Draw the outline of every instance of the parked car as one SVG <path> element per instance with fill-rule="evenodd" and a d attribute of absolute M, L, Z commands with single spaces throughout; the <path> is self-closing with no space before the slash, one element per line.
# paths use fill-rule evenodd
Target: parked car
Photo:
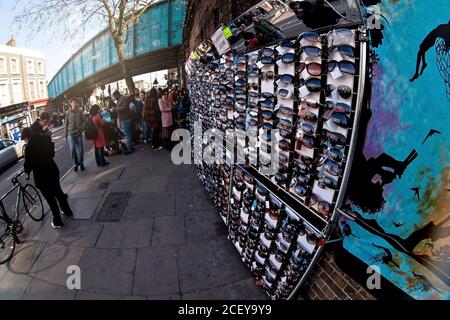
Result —
<path fill-rule="evenodd" d="M 25 152 L 25 148 L 26 144 L 25 141 L 4 140 L 0 140 L 0 168 L 2 168 L 11 163 L 23 157 Z"/>

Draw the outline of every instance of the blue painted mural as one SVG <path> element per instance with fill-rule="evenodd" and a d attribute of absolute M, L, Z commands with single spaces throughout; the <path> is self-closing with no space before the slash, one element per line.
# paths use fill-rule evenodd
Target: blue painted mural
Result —
<path fill-rule="evenodd" d="M 365 0 L 366 5 L 379 5 L 385 18 L 382 32 L 372 31 L 372 57 L 376 62 L 373 67 L 371 101 L 363 112 L 360 131 L 365 137 L 355 155 L 347 196 L 346 207 L 354 212 L 358 217 L 355 221 L 342 219 L 341 225 L 348 236 L 344 241 L 344 248 L 369 265 L 378 265 L 383 276 L 413 298 L 418 299 L 450 299 L 450 269 L 450 131 L 450 20 L 448 0 L 421 1 Z"/>
<path fill-rule="evenodd" d="M 141 16 L 138 23 L 129 28 L 128 32 L 124 36 L 124 40 L 126 44 L 126 54 L 128 59 L 147 53 L 182 43 L 182 36 L 185 13 L 185 0 L 170 0 L 155 4 Z M 83 46 L 60 70 L 49 83 L 48 87 L 49 97 L 55 98 L 81 81 L 90 77 L 96 73 L 114 65 L 118 63 L 118 56 L 111 35 L 107 30 L 101 32 Z"/>

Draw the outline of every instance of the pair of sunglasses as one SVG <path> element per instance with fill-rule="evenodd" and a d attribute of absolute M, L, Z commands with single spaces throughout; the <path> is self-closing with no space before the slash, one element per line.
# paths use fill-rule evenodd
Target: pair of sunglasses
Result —
<path fill-rule="evenodd" d="M 337 190 L 338 185 L 337 181 L 333 178 L 329 176 L 325 175 L 319 175 L 318 186 L 323 189 L 324 189 L 328 188 L 333 190 Z"/>
<path fill-rule="evenodd" d="M 351 87 L 345 85 L 341 85 L 337 86 L 329 84 L 326 88 L 325 91 L 327 97 L 331 97 L 334 91 L 338 91 L 337 92 L 341 98 L 345 99 L 349 99 L 353 95 L 353 91 Z"/>
<path fill-rule="evenodd" d="M 277 96 L 286 99 L 292 99 L 294 93 L 290 90 L 286 88 L 279 88 L 277 92 Z"/>
<path fill-rule="evenodd" d="M 302 41 L 315 42 L 321 42 L 321 37 L 318 33 L 314 32 L 304 32 L 298 36 L 297 40 L 301 45 Z"/>
<path fill-rule="evenodd" d="M 332 211 L 332 205 L 329 203 L 319 198 L 316 194 L 312 194 L 309 200 L 309 206 L 312 207 L 316 205 L 317 205 L 318 212 L 327 220 L 331 217 Z"/>
<path fill-rule="evenodd" d="M 347 140 L 347 139 L 344 135 L 324 129 L 322 131 L 323 136 L 322 139 L 323 140 L 328 143 L 333 147 L 337 149 L 342 149 L 346 146 Z"/>
<path fill-rule="evenodd" d="M 296 150 L 301 150 L 303 146 L 309 149 L 313 149 L 314 148 L 316 144 L 316 140 L 314 137 L 306 135 L 302 135 L 304 136 L 296 140 Z"/>
<path fill-rule="evenodd" d="M 265 80 L 273 80 L 275 77 L 275 73 L 272 71 L 267 71 L 262 74 L 262 79 Z"/>
<path fill-rule="evenodd" d="M 322 49 L 319 48 L 315 46 L 304 46 L 299 49 L 299 53 L 302 54 L 304 54 L 309 57 L 321 57 L 322 55 Z"/>
<path fill-rule="evenodd" d="M 328 55 L 331 56 L 336 52 L 337 52 L 343 56 L 351 58 L 355 58 L 356 56 L 355 52 L 355 48 L 347 44 L 340 44 L 342 45 L 333 46 L 328 49 Z"/>
<path fill-rule="evenodd" d="M 309 63 L 303 62 L 299 64 L 298 72 L 300 73 L 306 70 L 309 75 L 314 76 L 320 76 L 322 73 L 322 66 L 320 63 L 312 62 Z"/>
<path fill-rule="evenodd" d="M 310 78 L 306 80 L 302 79 L 300 79 L 299 83 L 299 87 L 301 87 L 306 86 L 309 91 L 312 92 L 320 92 L 322 85 L 321 79 L 315 78 Z"/>
<path fill-rule="evenodd" d="M 351 75 L 356 75 L 357 73 L 357 69 L 356 64 L 350 61 L 343 60 L 341 61 L 332 60 L 327 63 L 327 68 L 329 73 L 333 72 L 335 68 L 339 68 L 339 70 L 343 73 Z"/>
<path fill-rule="evenodd" d="M 296 62 L 294 61 L 298 60 L 298 56 L 296 54 L 292 53 L 285 53 L 278 59 L 280 60 L 284 63 L 286 64 L 290 64 Z"/>

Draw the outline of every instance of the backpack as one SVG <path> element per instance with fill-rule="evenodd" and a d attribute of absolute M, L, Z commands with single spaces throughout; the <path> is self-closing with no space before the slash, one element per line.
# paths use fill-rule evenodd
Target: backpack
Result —
<path fill-rule="evenodd" d="M 95 125 L 91 117 L 91 119 L 89 119 L 85 132 L 85 136 L 87 140 L 94 140 L 97 138 L 98 132 L 98 131 Z"/>

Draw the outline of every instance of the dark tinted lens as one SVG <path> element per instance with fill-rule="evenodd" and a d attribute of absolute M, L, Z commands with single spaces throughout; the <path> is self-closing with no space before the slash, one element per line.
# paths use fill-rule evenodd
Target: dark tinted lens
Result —
<path fill-rule="evenodd" d="M 279 89 L 277 94 L 280 96 L 285 98 L 289 96 L 290 95 L 290 91 L 288 89 L 282 88 L 280 89 Z"/>
<path fill-rule="evenodd" d="M 307 135 L 314 135 L 315 133 L 315 127 L 312 125 L 308 123 L 302 123 L 301 126 L 302 131 Z"/>
<path fill-rule="evenodd" d="M 290 145 L 286 140 L 282 140 L 279 142 L 279 146 L 280 150 L 285 151 L 286 151 L 286 152 L 290 150 Z"/>
<path fill-rule="evenodd" d="M 317 122 L 317 115 L 315 113 L 308 111 L 306 113 L 302 114 L 299 115 L 299 118 L 302 119 L 312 122 Z"/>
<path fill-rule="evenodd" d="M 267 71 L 269 72 L 265 72 L 263 75 L 263 78 L 269 80 L 270 80 L 274 79 L 275 73 L 272 71 Z"/>
<path fill-rule="evenodd" d="M 243 98 L 240 98 L 236 100 L 237 103 L 242 105 L 246 105 L 247 100 Z"/>
<path fill-rule="evenodd" d="M 344 128 L 344 129 L 348 128 L 349 122 L 349 121 L 348 117 L 341 113 L 337 113 L 335 112 L 332 116 L 331 118 L 334 123 L 340 127 Z"/>
<path fill-rule="evenodd" d="M 330 149 L 328 153 L 330 159 L 338 163 L 343 161 L 344 154 L 338 150 L 336 149 Z"/>
<path fill-rule="evenodd" d="M 281 56 L 281 58 L 282 62 L 288 64 L 293 63 L 296 59 L 296 55 L 292 53 L 286 53 Z"/>
<path fill-rule="evenodd" d="M 295 46 L 295 44 L 293 42 L 289 41 L 285 41 L 287 40 L 283 41 L 282 42 L 280 46 L 286 48 L 294 48 Z"/>
<path fill-rule="evenodd" d="M 301 139 L 303 145 L 308 148 L 310 149 L 314 148 L 315 144 L 315 139 L 313 137 L 306 135 L 304 137 L 303 135 L 302 141 Z"/>
<path fill-rule="evenodd" d="M 304 52 L 307 55 L 313 57 L 320 57 L 322 54 L 322 50 L 319 48 L 311 46 L 307 46 L 300 49 L 300 52 Z"/>
<path fill-rule="evenodd" d="M 282 81 L 285 84 L 294 84 L 295 80 L 294 76 L 287 74 L 280 76 L 281 83 Z"/>
<path fill-rule="evenodd" d="M 320 76 L 322 72 L 322 68 L 321 64 L 317 63 L 310 63 L 308 64 L 304 63 L 300 63 L 299 68 L 299 72 L 303 72 L 304 68 L 305 70 L 305 67 L 308 73 L 309 74 L 313 76 Z"/>
<path fill-rule="evenodd" d="M 307 196 L 308 192 L 308 190 L 304 185 L 298 184 L 297 184 L 294 189 L 295 192 L 298 196 L 303 197 Z"/>
<path fill-rule="evenodd" d="M 301 42 L 302 40 L 311 41 L 319 41 L 320 39 L 320 37 L 318 33 L 314 32 L 304 32 L 298 37 L 298 41 Z"/>
<path fill-rule="evenodd" d="M 261 63 L 264 64 L 273 64 L 274 62 L 274 58 L 270 56 L 263 56 L 261 60 Z"/>
<path fill-rule="evenodd" d="M 335 52 L 338 51 L 341 55 L 353 58 L 355 57 L 355 49 L 349 45 L 342 45 L 338 46 L 335 46 L 328 49 L 328 54 L 331 55 Z"/>
<path fill-rule="evenodd" d="M 279 112 L 283 115 L 287 117 L 291 117 L 293 114 L 293 110 L 291 108 L 285 107 L 281 107 L 279 110 Z"/>
<path fill-rule="evenodd" d="M 261 114 L 263 118 L 263 119 L 267 120 L 271 120 L 273 116 L 273 113 L 270 111 L 262 111 Z"/>
<path fill-rule="evenodd" d="M 329 62 L 328 63 L 328 72 L 332 72 L 336 67 L 339 67 L 340 71 L 347 74 L 354 75 L 356 74 L 356 67 L 354 63 L 349 61 L 340 61 L 338 62 L 334 60 Z"/>
<path fill-rule="evenodd" d="M 248 92 L 248 95 L 251 97 L 255 98 L 259 97 L 259 93 L 255 91 L 252 91 Z"/>
<path fill-rule="evenodd" d="M 281 129 L 279 130 L 281 137 L 288 139 L 289 137 L 290 139 L 291 134 L 291 131 L 286 129 Z"/>
<path fill-rule="evenodd" d="M 337 87 L 333 85 L 327 85 L 326 91 L 326 95 L 329 97 L 332 96 L 332 92 L 336 90 L 337 90 L 338 94 L 344 99 L 349 99 L 352 95 L 352 90 L 349 86 L 341 85 Z"/>
<path fill-rule="evenodd" d="M 242 79 L 238 79 L 235 83 L 236 86 L 239 87 L 244 87 L 246 85 L 246 81 Z"/>
<path fill-rule="evenodd" d="M 302 79 L 300 81 L 300 87 L 306 85 L 309 91 L 314 92 L 319 92 L 321 89 L 321 80 L 316 78 L 311 78 L 305 81 L 304 79 Z"/>
<path fill-rule="evenodd" d="M 273 129 L 273 124 L 270 122 L 265 122 L 262 124 L 262 128 L 265 129 Z"/>
<path fill-rule="evenodd" d="M 339 176 L 341 172 L 341 169 L 339 164 L 333 161 L 329 160 L 325 163 L 324 168 L 329 174 L 330 174 L 334 176 Z"/>
<path fill-rule="evenodd" d="M 262 97 L 267 99 L 274 98 L 275 98 L 274 94 L 267 92 L 262 92 L 261 95 Z"/>
<path fill-rule="evenodd" d="M 261 55 L 264 56 L 272 56 L 274 54 L 274 50 L 271 48 L 265 48 L 261 50 Z"/>
<path fill-rule="evenodd" d="M 260 102 L 261 106 L 262 107 L 263 107 L 267 108 L 272 109 L 274 104 L 273 103 L 271 100 L 268 99 Z"/>
<path fill-rule="evenodd" d="M 259 73 L 254 71 L 252 71 L 248 73 L 247 76 L 249 78 L 255 78 L 259 77 Z"/>
<path fill-rule="evenodd" d="M 236 74 L 236 75 L 238 78 L 242 78 L 245 79 L 247 74 L 246 73 L 245 71 L 238 71 Z"/>

